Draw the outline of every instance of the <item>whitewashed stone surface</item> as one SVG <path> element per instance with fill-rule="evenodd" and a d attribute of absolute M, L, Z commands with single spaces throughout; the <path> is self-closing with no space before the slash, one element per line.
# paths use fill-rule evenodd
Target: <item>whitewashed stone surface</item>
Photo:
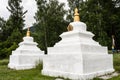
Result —
<path fill-rule="evenodd" d="M 88 31 L 86 31 L 86 24 L 82 22 L 73 22 L 69 24 L 73 26 L 73 31 L 65 32 L 59 36 L 63 39 L 60 42 L 56 43 L 54 47 L 52 47 L 48 48 L 48 56 L 45 56 L 47 57 L 43 59 L 43 67 L 42 74 L 45 75 L 59 77 L 59 76 L 62 77 L 71 79 L 76 80 L 85 80 L 94 78 L 94 77 L 110 73 L 114 71 L 113 66 L 113 56 L 112 54 L 108 54 L 108 50 L 107 47 L 104 47 L 102 46 L 97 42 L 92 39 L 94 35 L 94 34 Z"/>
<path fill-rule="evenodd" d="M 19 43 L 19 47 L 14 51 L 12 51 L 12 55 L 10 55 L 10 58 L 8 66 L 9 68 L 18 70 L 25 69 L 29 69 L 34 68 L 37 64 L 38 62 L 42 62 L 44 56 L 44 52 L 40 50 L 37 46 L 37 44 L 38 43 L 34 42 L 33 37 L 24 37 L 23 40 L 23 42 Z"/>

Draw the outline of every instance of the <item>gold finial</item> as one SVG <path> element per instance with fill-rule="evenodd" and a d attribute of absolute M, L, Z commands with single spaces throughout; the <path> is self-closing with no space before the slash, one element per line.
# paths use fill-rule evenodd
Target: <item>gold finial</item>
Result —
<path fill-rule="evenodd" d="M 30 37 L 30 29 L 28 28 L 26 35 L 28 37 Z"/>
<path fill-rule="evenodd" d="M 78 10 L 79 9 L 75 8 L 74 18 L 74 22 L 79 21 L 80 21 L 79 12 L 78 14 Z"/>

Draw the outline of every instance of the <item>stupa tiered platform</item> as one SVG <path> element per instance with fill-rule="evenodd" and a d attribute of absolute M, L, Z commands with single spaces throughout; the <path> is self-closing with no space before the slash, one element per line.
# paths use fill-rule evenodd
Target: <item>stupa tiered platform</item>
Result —
<path fill-rule="evenodd" d="M 20 43 L 18 48 L 14 51 L 12 51 L 12 55 L 10 55 L 10 60 L 8 66 L 9 68 L 18 70 L 27 69 L 36 68 L 34 67 L 38 64 L 36 63 L 42 62 L 43 56 L 44 58 L 44 53 L 37 47 L 37 43 L 33 41 L 33 37 L 30 37 L 28 36 L 23 38 L 24 41 Z"/>
<path fill-rule="evenodd" d="M 75 13 L 75 17 L 74 21 L 76 21 L 69 24 L 70 31 L 66 32 L 65 32 L 59 36 L 63 39 L 60 42 L 56 43 L 54 47 L 48 48 L 48 55 L 47 57 L 43 59 L 43 67 L 42 74 L 45 75 L 59 77 L 59 76 L 62 77 L 71 79 L 76 80 L 84 80 L 91 79 L 98 76 L 103 75 L 110 73 L 114 71 L 113 66 L 113 58 L 112 54 L 108 54 L 108 50 L 107 47 L 104 47 L 99 44 L 99 43 L 92 39 L 94 35 L 94 34 L 86 30 L 86 26 L 87 27 L 85 23 L 79 21 L 78 14 L 79 13 Z"/>

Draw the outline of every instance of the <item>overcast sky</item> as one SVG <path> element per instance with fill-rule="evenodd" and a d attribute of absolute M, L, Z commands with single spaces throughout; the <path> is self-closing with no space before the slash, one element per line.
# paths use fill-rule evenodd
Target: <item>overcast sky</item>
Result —
<path fill-rule="evenodd" d="M 22 0 L 22 5 L 24 8 L 24 10 L 28 10 L 28 12 L 26 14 L 25 21 L 26 19 L 25 25 L 26 23 L 26 27 L 29 26 L 33 25 L 31 24 L 35 22 L 35 19 L 32 17 L 34 16 L 37 9 L 36 3 L 35 0 Z M 6 8 L 7 5 L 8 7 L 8 0 L 0 0 L 0 17 L 3 17 L 6 21 L 8 19 L 9 15 L 10 14 Z M 66 10 L 68 8 L 67 5 L 67 0 L 59 0 L 59 2 L 62 2 L 66 3 L 66 8 L 65 6 Z"/>

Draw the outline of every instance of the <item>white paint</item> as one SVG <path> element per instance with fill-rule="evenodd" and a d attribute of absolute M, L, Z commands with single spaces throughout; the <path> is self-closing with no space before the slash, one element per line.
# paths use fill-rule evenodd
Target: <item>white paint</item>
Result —
<path fill-rule="evenodd" d="M 9 68 L 19 70 L 24 69 L 28 69 L 35 68 L 35 67 L 40 60 L 41 63 L 44 56 L 44 53 L 37 47 L 37 43 L 35 42 L 33 42 L 33 38 L 31 37 L 24 37 L 23 39 L 24 41 L 20 43 L 18 48 L 14 51 L 12 51 L 12 55 L 10 55 L 10 58 L 8 66 Z"/>
<path fill-rule="evenodd" d="M 95 35 L 90 32 L 86 31 L 86 24 L 82 22 L 73 22 L 69 24 L 73 26 L 73 31 L 65 32 L 59 36 L 63 39 L 60 42 L 56 43 L 54 47 L 48 48 L 48 55 L 47 57 L 43 59 L 43 67 L 42 74 L 45 75 L 58 77 L 59 76 L 66 78 L 69 78 L 75 80 L 84 80 L 91 79 L 97 76 L 104 75 L 108 73 L 110 73 L 114 71 L 113 66 L 113 59 L 111 54 L 108 54 L 108 52 L 107 47 L 105 47 L 101 46 L 98 42 L 95 41 L 91 38 Z"/>

